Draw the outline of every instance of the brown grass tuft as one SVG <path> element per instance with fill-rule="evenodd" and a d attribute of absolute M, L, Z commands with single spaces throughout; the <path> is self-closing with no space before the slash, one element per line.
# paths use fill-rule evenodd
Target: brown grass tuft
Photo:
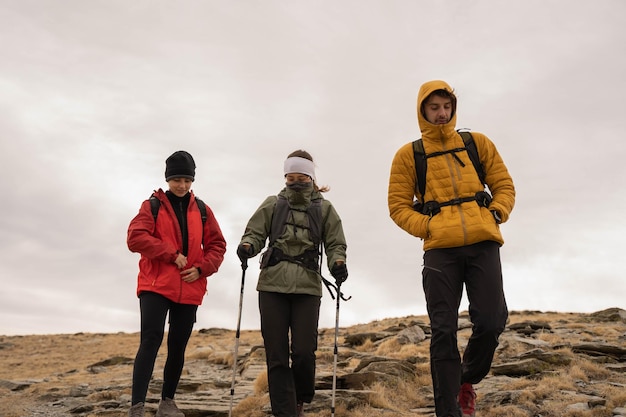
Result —
<path fill-rule="evenodd" d="M 268 381 L 267 370 L 265 370 L 260 373 L 255 380 L 253 385 L 254 387 L 254 391 L 255 395 L 261 395 L 269 392 Z"/>
<path fill-rule="evenodd" d="M 367 339 L 364 343 L 360 345 L 355 347 L 355 350 L 361 352 L 370 352 L 374 351 L 376 346 L 374 342 L 373 343 L 371 339 Z"/>
<path fill-rule="evenodd" d="M 586 382 L 590 380 L 603 380 L 609 378 L 611 374 L 611 372 L 601 365 L 584 359 L 577 359 L 574 361 L 575 365 L 571 368 L 576 368 L 580 371 L 581 375 L 581 379 Z"/>
<path fill-rule="evenodd" d="M 387 386 L 380 383 L 376 383 L 370 388 L 371 392 L 368 397 L 369 404 L 371 407 L 383 409 L 394 409 L 393 404 L 390 400 L 390 392 Z"/>
<path fill-rule="evenodd" d="M 497 406 L 492 408 L 488 410 L 482 411 L 480 415 L 483 417 L 532 417 L 536 416 L 528 411 L 521 410 L 516 406 L 508 406 Z M 543 416 L 543 414 L 540 415 Z"/>
<path fill-rule="evenodd" d="M 233 417 L 265 417 L 268 415 L 263 411 L 263 407 L 269 403 L 269 397 L 267 396 L 262 397 L 258 396 L 249 396 L 238 403 L 233 409 Z"/>

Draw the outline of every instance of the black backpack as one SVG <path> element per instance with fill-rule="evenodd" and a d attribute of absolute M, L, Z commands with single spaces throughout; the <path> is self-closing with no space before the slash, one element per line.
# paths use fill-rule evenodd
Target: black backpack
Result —
<path fill-rule="evenodd" d="M 321 268 L 320 261 L 323 228 L 322 221 L 322 199 L 313 200 L 306 210 L 298 210 L 290 207 L 287 200 L 284 196 L 279 195 L 276 202 L 272 216 L 269 237 L 268 249 L 263 254 L 261 260 L 261 269 L 265 268 L 269 266 L 273 266 L 282 261 L 294 262 L 319 273 Z M 291 256 L 284 254 L 282 250 L 274 246 L 277 239 L 284 234 L 288 224 L 298 228 L 303 228 L 303 226 L 291 223 L 287 220 L 290 210 L 302 211 L 306 212 L 309 222 L 309 226 L 304 228 L 308 229 L 311 239 L 315 246 L 314 249 L 305 250 L 302 254 L 295 256 Z"/>
<path fill-rule="evenodd" d="M 306 251 L 302 254 L 294 257 L 288 256 L 284 254 L 277 248 L 273 246 L 276 241 L 286 230 L 288 214 L 291 209 L 287 200 L 284 196 L 279 195 L 273 213 L 268 248 L 262 256 L 261 264 L 261 268 L 274 265 L 283 260 L 299 263 L 306 268 L 313 270 L 319 274 L 323 284 L 326 286 L 333 300 L 337 297 L 347 302 L 351 297 L 345 297 L 338 287 L 322 276 L 321 270 L 322 256 L 323 250 L 321 245 L 323 232 L 322 205 L 322 199 L 313 200 L 310 205 L 306 210 L 309 221 L 309 227 L 310 237 L 317 248 Z"/>
<path fill-rule="evenodd" d="M 481 182 L 485 185 L 485 174 L 484 169 L 480 161 L 478 151 L 476 145 L 470 132 L 465 130 L 457 130 L 463 140 L 465 147 L 461 148 L 456 148 L 444 151 L 436 152 L 430 154 L 426 154 L 424 148 L 423 143 L 421 138 L 413 142 L 414 155 L 417 183 L 417 190 L 424 199 L 426 182 L 427 162 L 428 158 L 445 154 L 452 153 L 461 165 L 466 166 L 456 154 L 458 152 L 467 151 L 471 161 L 478 175 Z"/>
<path fill-rule="evenodd" d="M 289 211 L 294 209 L 289 207 L 287 199 L 283 196 L 279 195 L 276 202 L 273 213 L 269 238 L 269 246 L 271 247 L 280 236 L 285 232 L 287 224 L 292 224 L 287 221 Z M 309 230 L 310 236 L 314 244 L 317 246 L 322 242 L 322 210 L 321 212 L 322 202 L 321 198 L 312 201 L 306 211 L 309 221 Z M 302 226 L 295 225 L 297 228 Z"/>

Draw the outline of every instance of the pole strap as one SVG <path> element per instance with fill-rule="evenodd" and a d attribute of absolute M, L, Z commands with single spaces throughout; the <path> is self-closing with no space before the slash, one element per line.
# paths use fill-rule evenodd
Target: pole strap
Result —
<path fill-rule="evenodd" d="M 337 296 L 341 298 L 342 300 L 347 301 L 351 299 L 353 297 L 349 296 L 346 299 L 346 297 L 340 289 L 340 286 L 338 286 L 326 279 L 320 274 L 322 281 L 328 290 L 332 299 L 333 299 L 334 301 Z"/>

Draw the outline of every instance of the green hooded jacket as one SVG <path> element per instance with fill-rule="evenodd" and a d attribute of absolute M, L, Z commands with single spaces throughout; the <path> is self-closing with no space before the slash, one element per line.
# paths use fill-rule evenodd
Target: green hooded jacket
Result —
<path fill-rule="evenodd" d="M 298 227 L 288 224 L 284 234 L 276 239 L 274 246 L 282 250 L 285 255 L 296 256 L 302 254 L 305 250 L 316 249 L 309 235 L 308 226 L 308 217 L 305 211 L 313 200 L 322 199 L 322 240 L 325 251 L 327 264 L 329 269 L 338 260 L 346 261 L 346 242 L 340 218 L 330 201 L 324 199 L 319 191 L 296 192 L 285 188 L 278 194 L 287 198 L 290 208 L 294 209 L 289 211 L 288 223 L 294 223 L 303 227 Z M 296 263 L 281 260 L 278 264 L 261 269 L 257 286 L 257 291 L 300 294 L 306 294 L 322 296 L 322 287 L 321 278 L 319 274 Z M 268 196 L 250 218 L 240 244 L 247 243 L 253 246 L 253 257 L 262 251 L 270 234 L 272 217 L 278 196 Z"/>

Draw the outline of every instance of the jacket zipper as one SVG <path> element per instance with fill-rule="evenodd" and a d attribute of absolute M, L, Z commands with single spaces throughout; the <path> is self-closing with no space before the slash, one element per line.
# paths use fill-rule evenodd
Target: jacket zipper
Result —
<path fill-rule="evenodd" d="M 186 230 L 186 220 L 187 214 L 183 210 L 182 200 L 179 204 L 180 211 L 182 215 L 181 218 L 181 224 L 179 228 L 181 236 L 181 250 L 183 250 L 185 245 L 184 244 L 185 235 L 182 230 Z M 178 302 L 182 301 L 183 282 L 182 277 L 179 281 L 179 293 Z M 189 251 L 187 247 L 187 254 L 184 255 L 187 256 Z M 189 204 L 191 204 L 191 200 L 190 202 Z"/>

